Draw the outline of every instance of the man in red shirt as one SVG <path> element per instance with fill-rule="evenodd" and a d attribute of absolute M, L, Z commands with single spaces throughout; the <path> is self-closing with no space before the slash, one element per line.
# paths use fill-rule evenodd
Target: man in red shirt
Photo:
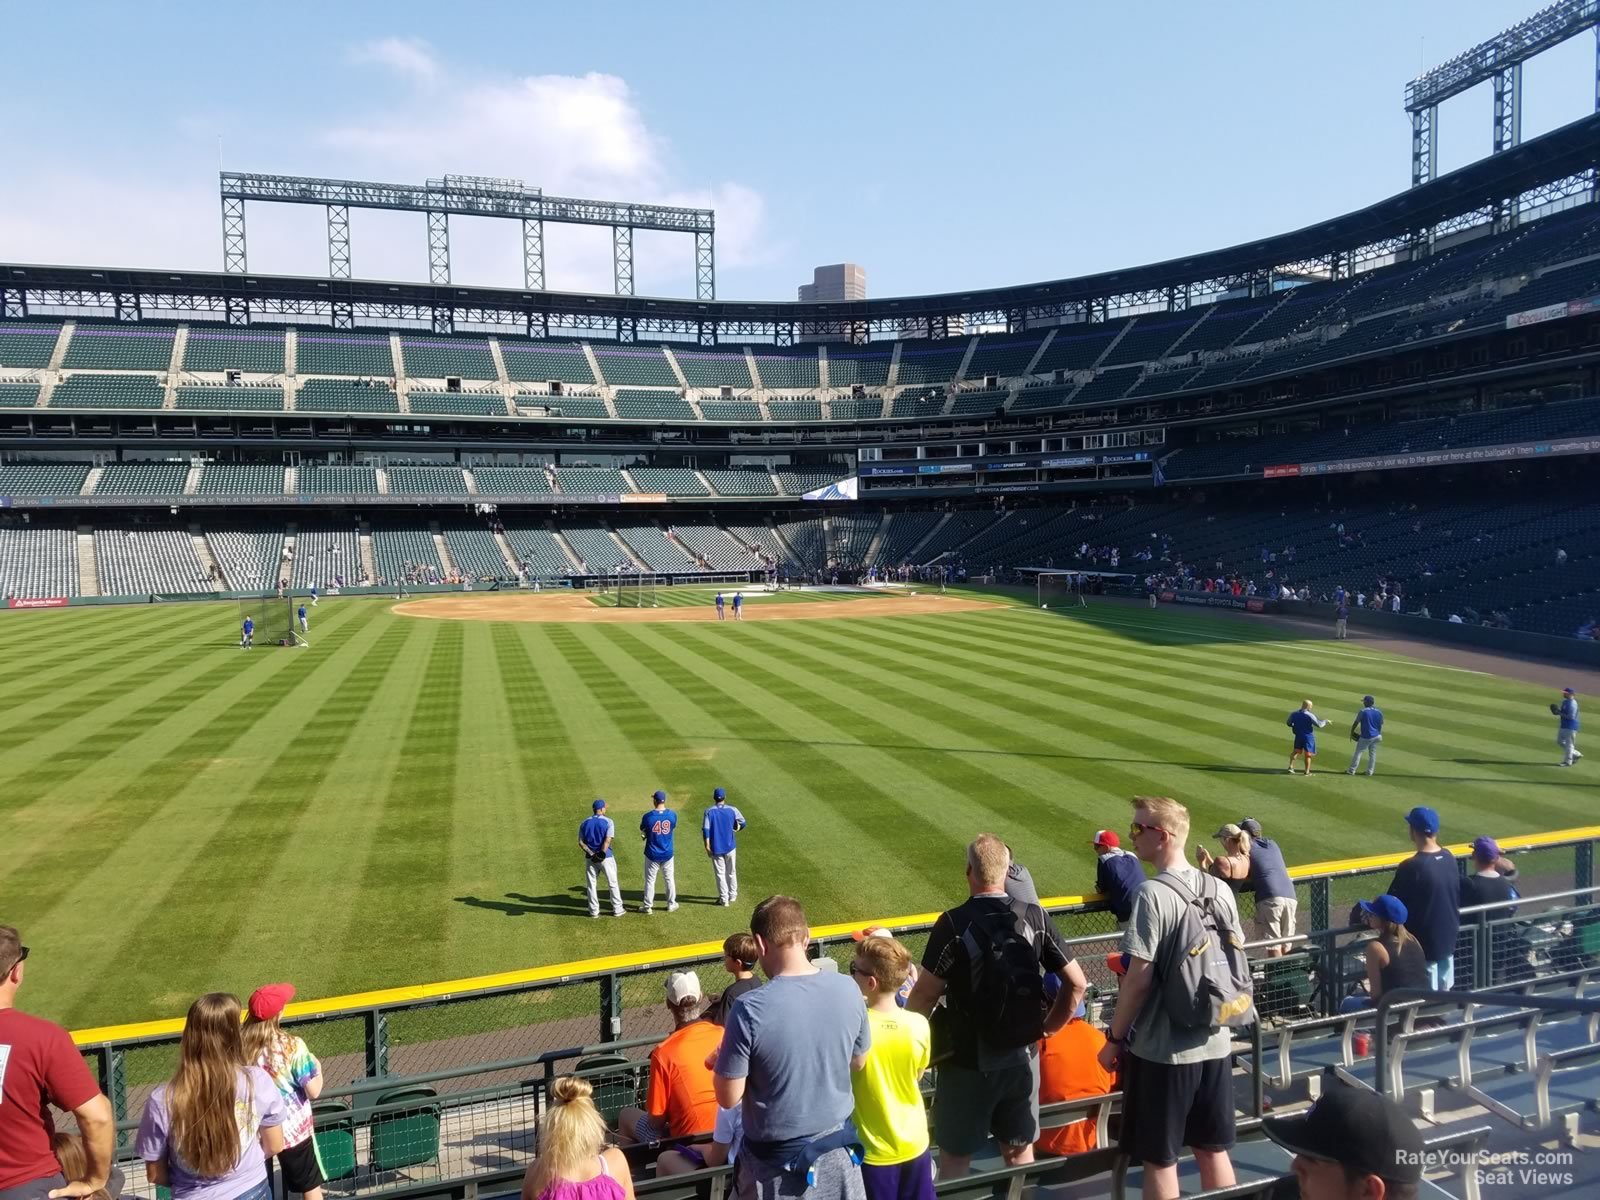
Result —
<path fill-rule="evenodd" d="M 44 1200 L 50 1198 L 83 1197 L 105 1187 L 111 1170 L 114 1123 L 110 1101 L 102 1094 L 66 1030 L 50 1022 L 16 1011 L 15 997 L 24 977 L 28 951 L 14 927 L 0 925 L 0 1064 L 0 1200 Z M 54 1125 L 51 1105 L 74 1113 L 84 1144 L 89 1178 L 67 1184 L 50 1146 Z"/>

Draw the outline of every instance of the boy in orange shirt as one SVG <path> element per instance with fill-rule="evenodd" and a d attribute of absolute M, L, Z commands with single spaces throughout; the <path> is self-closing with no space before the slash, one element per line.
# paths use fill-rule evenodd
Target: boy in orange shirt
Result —
<path fill-rule="evenodd" d="M 1057 1032 L 1042 1039 L 1039 1044 L 1040 1105 L 1107 1094 L 1115 1089 L 1115 1075 L 1104 1070 L 1098 1062 L 1098 1054 L 1107 1041 L 1104 1034 L 1086 1019 L 1086 1006 L 1081 1004 L 1072 1019 Z M 1043 1129 L 1035 1147 L 1037 1152 L 1059 1155 L 1078 1154 L 1096 1147 L 1096 1125 L 1094 1119 L 1086 1118 L 1065 1125 Z M 1046 999 L 1052 1003 L 1060 985 L 1059 977 L 1047 975 L 1044 980 Z"/>

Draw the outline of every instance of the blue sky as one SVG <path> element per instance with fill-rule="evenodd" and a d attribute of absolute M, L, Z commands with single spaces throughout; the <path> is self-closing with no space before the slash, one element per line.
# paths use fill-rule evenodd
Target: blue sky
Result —
<path fill-rule="evenodd" d="M 221 267 L 215 170 L 226 168 L 416 182 L 445 173 L 517 176 L 552 193 L 708 205 L 719 212 L 719 297 L 790 299 L 813 265 L 849 259 L 866 266 L 872 296 L 951 290 L 1077 275 L 1228 245 L 1303 225 L 1401 191 L 1409 182 L 1409 127 L 1400 99 L 1408 78 L 1532 13 L 1538 5 L 1459 0 L 1336 3 L 895 3 L 470 4 L 358 3 L 21 5 L 0 0 L 8 117 L 0 126 L 0 260 L 209 269 Z M 1530 64 L 1524 82 L 1525 137 L 1588 114 L 1593 103 L 1593 39 L 1581 36 Z M 253 205 L 249 213 L 251 271 L 324 274 L 327 260 L 321 210 Z M 355 213 L 351 238 L 356 275 L 425 280 L 426 238 L 419 216 Z M 460 282 L 520 286 L 520 250 L 514 222 L 453 221 L 453 277 Z M 606 230 L 548 229 L 548 282 L 553 289 L 610 290 L 610 243 Z M 1444 106 L 1439 157 L 1446 171 L 1489 153 L 1490 94 L 1486 85 Z M 640 233 L 635 247 L 640 294 L 693 294 L 690 240 Z"/>

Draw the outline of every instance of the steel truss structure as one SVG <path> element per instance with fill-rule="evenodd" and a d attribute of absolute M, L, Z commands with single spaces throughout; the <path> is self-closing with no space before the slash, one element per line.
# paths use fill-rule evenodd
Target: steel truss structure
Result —
<path fill-rule="evenodd" d="M 427 220 L 429 282 L 449 285 L 449 216 L 460 215 L 522 220 L 525 287 L 545 290 L 544 222 L 612 227 L 615 256 L 615 293 L 624 297 L 633 295 L 633 231 L 641 229 L 688 233 L 694 237 L 696 300 L 715 299 L 714 244 L 714 212 L 704 209 L 548 196 L 516 179 L 447 175 L 418 186 L 324 178 L 225 172 L 219 174 L 223 224 L 224 273 L 247 273 L 245 201 L 322 205 L 328 212 L 330 278 L 350 278 L 349 209 L 360 208 L 423 212 Z"/>
<path fill-rule="evenodd" d="M 1187 258 L 1069 279 L 977 291 L 835 303 L 699 301 L 359 280 L 0 264 L 0 319 L 68 313 L 123 319 L 197 319 L 311 324 L 518 333 L 537 338 L 579 336 L 628 342 L 646 338 L 706 345 L 763 343 L 782 346 L 842 332 L 853 344 L 909 336 L 908 329 L 939 339 L 977 328 L 1019 331 L 1055 324 L 1093 323 L 1137 312 L 1174 311 L 1222 298 L 1271 294 L 1303 281 L 1353 276 L 1380 265 L 1426 256 L 1437 245 L 1494 233 L 1511 216 L 1522 220 L 1595 199 L 1600 153 L 1599 113 L 1360 210 L 1300 230 Z M 540 221 L 524 218 L 524 257 L 530 274 L 542 264 Z"/>
<path fill-rule="evenodd" d="M 1519 24 L 1432 69 L 1406 84 L 1404 106 L 1412 121 L 1412 185 L 1417 186 L 1435 179 L 1439 104 L 1486 81 L 1493 85 L 1492 151 L 1498 155 L 1521 142 L 1522 66 L 1526 61 L 1591 28 L 1596 32 L 1595 111 L 1600 112 L 1600 0 L 1560 0 Z"/>

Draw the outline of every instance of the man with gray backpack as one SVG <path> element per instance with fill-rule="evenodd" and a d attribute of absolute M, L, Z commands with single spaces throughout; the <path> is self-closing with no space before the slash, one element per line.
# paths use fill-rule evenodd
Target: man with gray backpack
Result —
<path fill-rule="evenodd" d="M 1136 797 L 1130 839 L 1137 856 L 1158 870 L 1138 891 L 1121 946 L 1128 963 L 1118 994 L 1109 1037 L 1099 1061 L 1107 1070 L 1118 1070 L 1124 1094 L 1121 1149 L 1144 1166 L 1144 1200 L 1168 1200 L 1179 1196 L 1177 1163 L 1185 1145 L 1195 1153 L 1203 1190 L 1232 1186 L 1236 1180 L 1229 1153 L 1236 1137 L 1231 1051 L 1233 1032 L 1255 1022 L 1250 970 L 1232 889 L 1186 862 L 1189 811 L 1175 800 L 1159 797 Z"/>

